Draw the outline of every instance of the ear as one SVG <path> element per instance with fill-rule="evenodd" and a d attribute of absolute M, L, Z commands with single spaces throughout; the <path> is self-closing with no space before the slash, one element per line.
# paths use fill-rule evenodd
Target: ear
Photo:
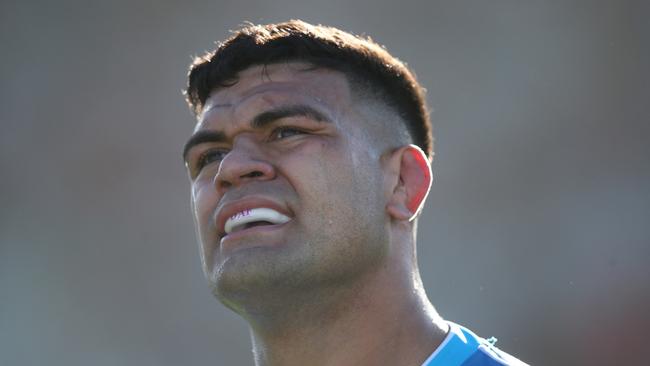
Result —
<path fill-rule="evenodd" d="M 432 182 L 432 173 L 428 159 L 423 151 L 418 147 L 414 145 L 407 145 L 391 152 L 385 163 L 388 165 L 386 171 L 388 173 L 386 182 L 391 190 L 386 209 L 389 215 L 397 220 L 405 220 L 412 221 L 418 214 L 422 208 L 430 189 Z"/>

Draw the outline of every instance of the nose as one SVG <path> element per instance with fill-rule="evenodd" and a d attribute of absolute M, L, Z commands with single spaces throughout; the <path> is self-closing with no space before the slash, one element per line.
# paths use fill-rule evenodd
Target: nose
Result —
<path fill-rule="evenodd" d="M 274 179 L 276 174 L 274 166 L 265 158 L 263 153 L 252 139 L 241 136 L 234 141 L 232 149 L 226 155 L 221 162 L 217 173 L 214 180 L 216 188 L 219 194 L 222 194 L 231 187 L 238 186 L 250 181 L 260 180 L 261 181 Z"/>

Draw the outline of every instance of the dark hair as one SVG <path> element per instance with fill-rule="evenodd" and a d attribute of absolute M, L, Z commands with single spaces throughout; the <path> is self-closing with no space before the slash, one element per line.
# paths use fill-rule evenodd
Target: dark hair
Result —
<path fill-rule="evenodd" d="M 338 29 L 321 25 L 315 26 L 299 20 L 291 20 L 283 23 L 263 25 L 249 25 L 237 31 L 215 50 L 195 59 L 190 68 L 186 93 L 187 102 L 195 114 L 199 114 L 211 92 L 220 87 L 226 87 L 234 84 L 238 73 L 252 66 L 294 61 L 301 62 L 342 72 L 346 75 L 352 88 L 356 84 L 378 97 L 397 112 L 404 120 L 414 142 L 431 158 L 433 147 L 433 141 L 429 116 L 423 89 L 416 80 L 415 76 L 404 63 L 392 56 L 381 46 L 370 39 L 352 35 Z"/>

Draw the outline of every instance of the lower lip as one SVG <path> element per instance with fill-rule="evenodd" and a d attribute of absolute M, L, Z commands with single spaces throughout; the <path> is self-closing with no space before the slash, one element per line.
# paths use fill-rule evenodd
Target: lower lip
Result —
<path fill-rule="evenodd" d="M 248 243 L 248 245 L 243 245 L 236 243 L 247 236 L 254 235 L 259 235 L 259 236 L 272 233 L 282 229 L 292 221 L 287 222 L 282 224 L 256 226 L 227 234 L 221 239 L 220 244 L 222 251 L 228 251 L 237 249 L 241 247 L 262 246 L 272 246 L 273 244 L 260 238 L 261 239 L 253 243 Z"/>

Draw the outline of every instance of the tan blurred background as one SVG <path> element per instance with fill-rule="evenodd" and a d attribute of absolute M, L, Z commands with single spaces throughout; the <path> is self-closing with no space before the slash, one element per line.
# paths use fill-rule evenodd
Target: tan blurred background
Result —
<path fill-rule="evenodd" d="M 298 18 L 372 36 L 414 69 L 428 90 L 436 137 L 435 183 L 420 223 L 419 256 L 427 292 L 444 317 L 467 325 L 485 337 L 496 335 L 502 348 L 535 365 L 648 365 L 645 347 L 650 305 L 650 8 L 645 1 L 431 1 L 424 4 L 406 1 L 241 1 L 1 1 L 0 12 L 0 365 L 252 365 L 247 324 L 212 299 L 201 273 L 189 205 L 189 185 L 180 159 L 181 148 L 194 123 L 181 95 L 191 55 L 202 53 L 243 21 L 270 22 Z"/>

